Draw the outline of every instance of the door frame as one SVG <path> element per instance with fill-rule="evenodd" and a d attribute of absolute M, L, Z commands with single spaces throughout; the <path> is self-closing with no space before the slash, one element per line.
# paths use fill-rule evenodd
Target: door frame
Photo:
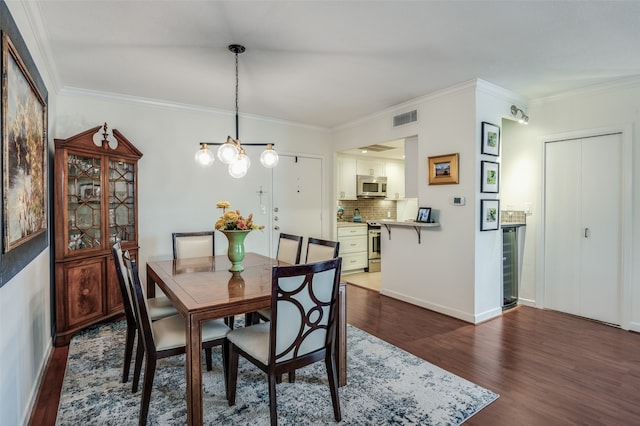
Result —
<path fill-rule="evenodd" d="M 539 140 L 541 156 L 541 161 L 540 212 L 540 224 L 537 234 L 538 245 L 536 256 L 536 272 L 537 278 L 536 291 L 537 307 L 545 308 L 545 243 L 546 225 L 545 221 L 546 201 L 545 181 L 546 177 L 546 150 L 547 144 L 564 140 L 579 139 L 615 134 L 620 134 L 622 139 L 621 162 L 621 208 L 620 269 L 621 289 L 618 302 L 622 311 L 620 315 L 620 328 L 627 330 L 631 329 L 632 263 L 632 190 L 633 177 L 632 160 L 632 124 L 620 126 L 589 129 L 540 136 Z"/>

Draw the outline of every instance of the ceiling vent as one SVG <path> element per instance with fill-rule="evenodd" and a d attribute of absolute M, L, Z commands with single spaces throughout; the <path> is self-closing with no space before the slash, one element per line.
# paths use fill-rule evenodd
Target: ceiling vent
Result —
<path fill-rule="evenodd" d="M 393 117 L 393 127 L 396 127 L 411 123 L 417 121 L 417 110 L 413 110 L 408 112 L 397 115 Z"/>

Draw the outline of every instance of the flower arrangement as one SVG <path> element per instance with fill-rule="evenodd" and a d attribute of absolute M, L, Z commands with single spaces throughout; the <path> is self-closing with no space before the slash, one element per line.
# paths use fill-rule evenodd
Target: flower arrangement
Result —
<path fill-rule="evenodd" d="M 227 201 L 221 201 L 216 204 L 216 207 L 223 209 L 223 215 L 219 218 L 215 224 L 215 229 L 223 231 L 228 230 L 245 230 L 264 229 L 264 225 L 258 225 L 253 222 L 253 213 L 249 214 L 247 218 L 245 218 L 241 215 L 239 210 L 233 210 L 225 211 L 232 205 Z"/>

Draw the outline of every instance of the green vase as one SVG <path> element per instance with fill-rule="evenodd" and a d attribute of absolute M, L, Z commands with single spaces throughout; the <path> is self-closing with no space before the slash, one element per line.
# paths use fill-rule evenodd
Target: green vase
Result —
<path fill-rule="evenodd" d="M 250 230 L 222 230 L 228 240 L 228 257 L 232 264 L 231 268 L 228 270 L 231 272 L 240 272 L 244 270 L 244 268 L 241 264 L 245 256 L 244 241 Z"/>

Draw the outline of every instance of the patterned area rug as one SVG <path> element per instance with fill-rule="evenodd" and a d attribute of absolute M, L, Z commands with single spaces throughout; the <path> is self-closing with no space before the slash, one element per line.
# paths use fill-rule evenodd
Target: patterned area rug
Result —
<path fill-rule="evenodd" d="M 348 356 L 347 385 L 339 390 L 342 414 L 342 424 L 357 425 L 385 424 L 458 425 L 498 398 L 496 394 L 437 367 L 354 327 L 348 326 Z M 116 322 L 92 327 L 75 336 L 71 342 L 56 425 L 98 424 L 103 425 L 126 425 L 138 423 L 141 391 L 131 394 L 131 379 L 124 385 L 121 380 L 125 333 L 125 322 Z M 213 371 L 207 372 L 203 364 L 203 402 L 205 425 L 269 425 L 269 407 L 266 375 L 240 357 L 236 406 L 229 407 L 225 398 L 220 348 L 213 352 Z M 320 362 L 296 371 L 296 383 L 283 382 L 277 386 L 278 419 L 280 425 L 335 425 L 324 363 Z M 184 355 L 158 360 L 148 419 L 149 425 L 185 425 L 186 418 Z"/>

